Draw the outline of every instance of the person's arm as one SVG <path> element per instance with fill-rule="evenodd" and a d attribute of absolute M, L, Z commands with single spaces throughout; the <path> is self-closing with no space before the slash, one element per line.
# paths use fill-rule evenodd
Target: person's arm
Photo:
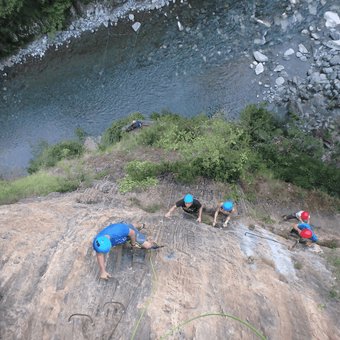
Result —
<path fill-rule="evenodd" d="M 134 230 L 133 229 L 129 229 L 129 233 L 128 235 L 131 241 L 131 246 L 134 246 L 132 247 L 136 246 L 136 235 Z"/>
<path fill-rule="evenodd" d="M 103 253 L 96 253 L 97 260 L 100 271 L 100 278 L 103 279 L 108 280 L 106 279 L 113 277 L 106 271 L 105 264 L 105 258 Z"/>
<path fill-rule="evenodd" d="M 225 222 L 224 223 L 225 226 L 229 223 L 231 215 L 229 214 L 226 218 Z"/>
<path fill-rule="evenodd" d="M 294 224 L 293 226 L 293 230 L 294 228 L 298 233 L 300 236 L 301 230 L 298 228 L 298 224 Z"/>
<path fill-rule="evenodd" d="M 201 205 L 201 207 L 199 209 L 198 215 L 197 222 L 201 223 L 202 217 L 203 205 Z"/>
<path fill-rule="evenodd" d="M 218 213 L 219 215 L 220 206 L 221 205 L 219 205 L 216 210 L 214 216 L 213 227 L 215 227 L 217 221 Z"/>
<path fill-rule="evenodd" d="M 171 213 L 178 207 L 175 205 L 171 207 L 169 211 L 165 214 L 165 217 L 169 218 L 171 214 Z"/>

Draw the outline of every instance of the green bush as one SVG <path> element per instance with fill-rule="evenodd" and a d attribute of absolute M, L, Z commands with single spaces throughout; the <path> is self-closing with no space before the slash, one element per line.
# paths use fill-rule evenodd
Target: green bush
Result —
<path fill-rule="evenodd" d="M 149 177 L 155 177 L 159 174 L 162 169 L 162 165 L 159 165 L 151 162 L 145 161 L 139 161 L 135 160 L 135 161 L 130 162 L 126 165 L 125 170 L 128 175 L 133 179 L 136 181 L 141 181 L 148 178 Z"/>
<path fill-rule="evenodd" d="M 155 186 L 159 183 L 157 179 L 152 177 L 148 177 L 142 180 L 136 180 L 127 175 L 122 179 L 118 181 L 119 185 L 119 191 L 123 193 L 124 193 L 137 189 L 145 189 L 151 186 Z"/>
<path fill-rule="evenodd" d="M 322 141 L 302 131 L 297 125 L 294 116 L 289 117 L 284 121 L 279 121 L 275 119 L 273 114 L 265 109 L 263 106 L 257 106 L 251 105 L 244 110 L 241 114 L 241 124 L 246 131 L 246 133 L 250 139 L 250 144 L 257 155 L 257 157 L 267 168 L 271 170 L 276 178 L 295 184 L 306 189 L 319 189 L 327 192 L 333 195 L 340 195 L 340 170 L 334 166 L 324 163 L 321 159 L 323 152 L 323 148 Z"/>
<path fill-rule="evenodd" d="M 220 180 L 234 181 L 244 174 L 248 167 L 254 165 L 253 156 L 250 155 L 251 151 L 248 144 L 248 140 L 244 134 L 243 129 L 221 119 L 210 119 L 206 116 L 200 115 L 190 119 L 174 115 L 166 114 L 158 117 L 156 123 L 152 126 L 145 130 L 138 136 L 140 144 L 159 147 L 169 150 L 177 150 L 182 157 L 182 161 L 177 161 L 171 165 L 171 171 L 175 173 L 177 178 L 188 183 L 199 176 Z"/>
<path fill-rule="evenodd" d="M 30 161 L 28 169 L 28 174 L 33 174 L 41 169 L 55 166 L 57 162 L 63 159 L 70 159 L 81 156 L 84 152 L 84 148 L 82 144 L 78 142 L 74 141 L 65 141 L 54 145 L 50 146 L 45 142 L 41 143 L 35 153 L 35 157 Z"/>
<path fill-rule="evenodd" d="M 39 0 L 35 1 L 29 0 L 8 0 L 0 2 L 0 57 L 3 57 L 12 52 L 26 43 L 43 34 L 55 32 L 65 27 L 68 18 L 70 14 L 70 9 L 73 3 L 73 0 Z"/>
<path fill-rule="evenodd" d="M 68 178 L 52 176 L 46 173 L 40 172 L 35 174 L 22 178 L 12 181 L 0 181 L 0 204 L 6 204 L 13 203 L 23 198 L 35 196 L 42 196 L 47 194 L 51 192 L 65 192 L 74 190 L 78 187 L 79 183 L 78 179 L 72 178 Z"/>
<path fill-rule="evenodd" d="M 119 181 L 119 190 L 124 193 L 136 189 L 144 189 L 158 184 L 158 180 L 156 176 L 161 173 L 166 166 L 162 164 L 158 164 L 146 161 L 137 161 L 137 160 L 128 163 L 125 168 L 126 174 L 124 178 Z"/>
<path fill-rule="evenodd" d="M 122 137 L 126 132 L 124 132 L 124 127 L 131 123 L 134 120 L 139 120 L 144 119 L 144 116 L 140 113 L 137 112 L 132 114 L 128 117 L 118 120 L 112 123 L 112 125 L 107 129 L 105 131 L 102 137 L 102 142 L 101 140 L 100 148 L 103 150 L 109 146 L 114 144 L 120 141 Z"/>

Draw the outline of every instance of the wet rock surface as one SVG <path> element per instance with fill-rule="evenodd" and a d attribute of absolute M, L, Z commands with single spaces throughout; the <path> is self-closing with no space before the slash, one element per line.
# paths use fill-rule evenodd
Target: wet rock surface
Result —
<path fill-rule="evenodd" d="M 198 224 L 192 217 L 177 210 L 169 220 L 163 215 L 179 196 L 189 191 L 199 198 L 210 212 L 228 194 L 228 188 L 207 182 L 197 186 L 185 187 L 164 181 L 160 186 L 141 193 L 119 194 L 115 182 L 108 178 L 95 183 L 93 187 L 75 193 L 51 195 L 45 198 L 32 198 L 15 204 L 0 207 L 0 246 L 1 252 L 0 293 L 0 338 L 7 339 L 132 339 L 159 339 L 179 324 L 201 315 L 212 314 L 188 323 L 170 337 L 186 339 L 229 338 L 252 339 L 256 336 L 243 324 L 222 315 L 231 315 L 251 324 L 269 339 L 331 339 L 340 337 L 338 322 L 339 301 L 328 296 L 335 279 L 322 254 L 327 248 L 315 246 L 312 250 L 299 245 L 291 249 L 295 241 L 278 235 L 288 234 L 290 223 L 279 223 L 280 211 L 269 204 L 262 204 L 262 208 L 275 220 L 269 227 L 250 219 L 249 213 L 257 207 L 243 200 L 238 201 L 238 214 L 226 229 L 211 228 L 212 214 L 204 212 L 205 223 Z M 91 245 L 94 235 L 105 225 L 122 220 L 132 222 L 143 221 L 147 224 L 144 232 L 166 247 L 153 251 L 118 247 L 112 250 L 107 258 L 107 269 L 114 275 L 110 281 L 99 281 L 95 255 Z M 328 217 L 319 212 L 313 214 L 315 223 L 324 226 L 317 230 L 321 240 L 330 234 L 340 239 L 337 216 Z M 146 211 L 157 203 L 160 209 L 152 213 Z"/>

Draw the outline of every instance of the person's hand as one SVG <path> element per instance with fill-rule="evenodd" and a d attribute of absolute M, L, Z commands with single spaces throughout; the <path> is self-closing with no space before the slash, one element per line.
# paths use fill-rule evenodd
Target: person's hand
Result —
<path fill-rule="evenodd" d="M 216 222 L 213 222 L 213 225 L 211 226 L 215 227 L 216 226 Z"/>
<path fill-rule="evenodd" d="M 199 223 L 201 223 L 201 218 L 199 216 L 196 221 Z"/>
<path fill-rule="evenodd" d="M 106 272 L 101 273 L 100 278 L 100 279 L 107 280 L 110 278 L 112 278 L 112 277 L 109 273 L 105 271 Z"/>
<path fill-rule="evenodd" d="M 170 213 L 169 212 L 165 214 L 166 219 L 167 218 L 170 218 Z"/>

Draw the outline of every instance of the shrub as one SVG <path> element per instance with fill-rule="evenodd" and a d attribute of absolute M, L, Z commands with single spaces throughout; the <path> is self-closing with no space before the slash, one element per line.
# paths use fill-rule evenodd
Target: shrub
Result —
<path fill-rule="evenodd" d="M 13 203 L 23 198 L 34 196 L 42 196 L 47 194 L 51 192 L 65 192 L 74 190 L 78 187 L 79 183 L 75 178 L 69 178 L 52 176 L 44 172 L 40 172 L 35 174 L 22 178 L 12 181 L 0 181 L 0 204 L 6 204 Z"/>
<path fill-rule="evenodd" d="M 84 148 L 82 144 L 78 142 L 74 141 L 65 141 L 54 145 L 50 146 L 45 142 L 41 143 L 35 153 L 35 158 L 30 161 L 28 169 L 28 173 L 32 174 L 43 168 L 53 167 L 58 162 L 63 159 L 70 159 L 81 156 L 83 154 Z"/>
<path fill-rule="evenodd" d="M 142 180 L 137 181 L 130 176 L 128 175 L 122 179 L 118 181 L 119 185 L 119 190 L 121 193 L 125 193 L 131 191 L 135 189 L 145 189 L 151 186 L 155 186 L 159 183 L 157 179 L 152 177 L 148 177 Z"/>
<path fill-rule="evenodd" d="M 136 161 L 129 162 L 126 166 L 125 168 L 126 172 L 133 180 L 137 181 L 141 181 L 146 179 L 149 177 L 153 177 L 157 176 L 160 172 L 162 168 L 162 165 L 159 165 L 151 162 L 145 161 L 140 161 L 134 160 Z"/>
<path fill-rule="evenodd" d="M 156 164 L 151 162 L 145 161 L 137 161 L 137 160 L 128 163 L 125 168 L 127 175 L 123 179 L 119 181 L 119 190 L 124 193 L 138 188 L 140 189 L 144 189 L 148 187 L 157 185 L 158 181 L 156 177 L 164 168 L 163 164 Z"/>
<path fill-rule="evenodd" d="M 298 128 L 294 116 L 288 117 L 286 121 L 279 122 L 274 116 L 262 106 L 251 105 L 244 110 L 241 114 L 241 124 L 244 128 L 246 133 L 249 138 L 249 142 L 257 156 L 268 169 L 272 170 L 275 177 L 282 180 L 295 184 L 306 189 L 320 189 L 334 195 L 340 195 L 340 187 L 338 184 L 340 180 L 340 170 L 333 166 L 325 164 L 321 159 L 323 152 L 322 142 L 318 139 Z M 257 164 L 257 162 L 253 162 L 253 166 Z"/>
<path fill-rule="evenodd" d="M 140 113 L 137 112 L 132 114 L 128 117 L 118 120 L 112 123 L 112 125 L 104 132 L 100 146 L 101 149 L 104 149 L 111 145 L 112 145 L 120 141 L 125 132 L 124 131 L 124 127 L 132 122 L 133 120 L 144 119 L 144 116 Z"/>

